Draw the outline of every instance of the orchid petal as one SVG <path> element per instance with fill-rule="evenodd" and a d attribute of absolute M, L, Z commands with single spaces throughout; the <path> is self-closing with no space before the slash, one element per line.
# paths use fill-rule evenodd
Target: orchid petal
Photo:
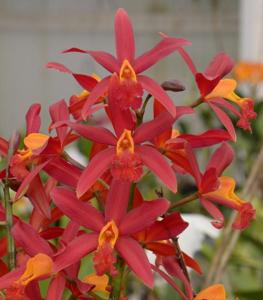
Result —
<path fill-rule="evenodd" d="M 165 159 L 157 150 L 149 146 L 137 146 L 136 149 L 145 165 L 162 180 L 165 185 L 171 190 L 175 193 L 177 189 L 177 182 L 176 177 L 174 172 Z"/>
<path fill-rule="evenodd" d="M 127 210 L 128 203 L 129 199 L 130 189 L 130 182 L 116 180 L 112 180 L 110 188 L 107 200 L 106 199 L 105 214 L 105 220 L 108 221 L 114 220 L 117 225 L 118 225 L 120 221 L 124 216 Z"/>
<path fill-rule="evenodd" d="M 82 74 L 73 73 L 72 71 L 63 65 L 59 63 L 54 62 L 50 62 L 45 66 L 48 68 L 54 69 L 61 72 L 71 74 L 76 80 L 85 90 L 90 91 L 95 87 L 98 81 L 93 77 L 88 75 Z"/>
<path fill-rule="evenodd" d="M 62 183 L 72 187 L 76 187 L 81 174 L 81 170 L 77 167 L 60 158 L 55 158 L 57 159 L 54 159 L 44 166 L 44 171 L 52 177 L 58 181 Z"/>
<path fill-rule="evenodd" d="M 135 45 L 133 29 L 131 21 L 128 15 L 124 9 L 120 8 L 117 12 L 115 16 L 115 34 L 116 52 L 118 60 L 121 65 L 126 58 L 130 63 L 134 63 L 133 62 L 135 54 Z"/>
<path fill-rule="evenodd" d="M 121 110 L 120 106 L 116 102 L 109 99 L 109 104 L 107 108 L 106 107 L 106 111 L 110 119 L 115 132 L 118 137 L 122 134 L 125 129 L 133 131 L 136 124 L 133 116 L 131 111 L 127 109 L 128 110 Z"/>
<path fill-rule="evenodd" d="M 136 73 L 140 73 L 151 67 L 151 66 L 155 64 L 160 60 L 177 50 L 181 47 L 186 46 L 191 44 L 190 42 L 184 39 L 180 39 L 171 37 L 164 37 L 161 41 L 148 51 L 144 53 L 135 60 L 134 65 L 134 69 Z"/>
<path fill-rule="evenodd" d="M 191 146 L 193 148 L 207 147 L 210 146 L 220 143 L 224 141 L 227 141 L 231 139 L 231 137 L 228 132 L 222 129 L 212 129 L 203 133 L 195 135 L 191 134 L 182 134 L 179 136 L 181 140 L 182 139 L 186 140 Z"/>
<path fill-rule="evenodd" d="M 64 125 L 64 124 L 68 126 L 75 131 L 80 135 L 85 138 L 101 144 L 116 145 L 116 141 L 117 142 L 116 138 L 108 129 L 101 127 L 92 126 L 81 124 L 69 122 L 60 122 L 55 125 L 57 126 Z"/>
<path fill-rule="evenodd" d="M 31 256 L 34 256 L 39 253 L 43 253 L 49 255 L 47 256 L 52 256 L 53 252 L 51 248 L 47 242 L 42 238 L 39 235 L 33 228 L 32 226 L 26 223 L 19 220 L 15 223 L 15 224 L 12 229 L 12 234 L 17 244 L 22 247 L 27 254 Z"/>
<path fill-rule="evenodd" d="M 150 225 L 155 221 L 157 217 L 164 214 L 168 209 L 170 204 L 168 200 L 164 199 L 156 199 L 158 200 L 147 201 L 142 204 L 128 212 L 120 223 L 119 230 L 122 235 L 129 235 L 140 231 L 144 229 Z"/>
<path fill-rule="evenodd" d="M 134 273 L 144 282 L 144 284 L 151 288 L 152 288 L 154 283 L 153 280 L 153 275 L 151 271 L 151 267 L 147 257 L 143 249 L 139 244 L 138 242 L 131 238 L 127 237 L 119 237 L 116 244 L 116 249 L 120 254 Z"/>
<path fill-rule="evenodd" d="M 194 76 L 197 72 L 196 66 L 194 65 L 193 61 L 190 56 L 183 48 L 179 48 L 178 51 L 178 52 L 186 63 L 189 69 Z"/>
<path fill-rule="evenodd" d="M 198 293 L 194 299 L 195 300 L 201 300 L 205 299 L 212 300 L 227 300 L 225 290 L 223 285 L 221 284 L 215 284 L 203 290 L 199 293 Z"/>
<path fill-rule="evenodd" d="M 22 265 L 20 266 L 0 277 L 0 289 L 4 289 L 10 287 L 15 281 L 19 279 L 19 278 L 24 272 L 26 266 L 24 265 Z"/>
<path fill-rule="evenodd" d="M 225 143 L 223 143 L 213 154 L 210 160 L 207 165 L 206 170 L 210 169 L 211 168 L 215 168 L 217 176 L 220 176 L 225 169 L 230 165 L 234 158 L 234 152 L 232 148 L 232 147 Z"/>
<path fill-rule="evenodd" d="M 88 190 L 96 181 L 110 166 L 113 158 L 115 154 L 115 149 L 111 148 L 106 148 L 108 149 L 103 150 L 94 156 L 91 160 L 86 168 L 81 175 L 77 186 L 77 196 L 80 197 L 86 192 L 88 191 Z"/>
<path fill-rule="evenodd" d="M 163 260 L 163 265 L 164 267 L 170 275 L 174 276 L 179 279 L 183 282 L 188 299 L 193 299 L 193 294 L 191 284 L 189 280 L 186 277 L 183 271 L 175 257 L 169 256 L 171 257 L 165 257 Z"/>
<path fill-rule="evenodd" d="M 77 234 L 79 230 L 79 226 L 80 227 L 78 223 L 71 221 L 70 220 L 62 235 L 61 240 L 62 241 L 67 244 L 72 240 L 74 239 L 74 238 Z"/>
<path fill-rule="evenodd" d="M 4 156 L 5 158 L 8 154 L 8 150 L 9 146 L 8 140 L 7 142 L 4 138 L 0 137 L 0 155 Z"/>
<path fill-rule="evenodd" d="M 176 108 L 172 100 L 165 91 L 161 88 L 159 84 L 149 77 L 141 75 L 140 74 L 137 78 L 140 83 L 141 83 L 142 87 L 146 90 L 162 104 L 173 117 L 176 117 Z"/>
<path fill-rule="evenodd" d="M 205 75 L 207 79 L 219 77 L 221 78 L 228 74 L 233 68 L 235 63 L 231 57 L 225 53 L 222 52 L 215 55 L 205 70 L 203 74 Z"/>
<path fill-rule="evenodd" d="M 236 136 L 235 129 L 230 119 L 227 114 L 216 105 L 217 104 L 212 103 L 212 101 L 209 101 L 208 103 L 209 105 L 215 113 L 218 118 L 222 123 L 227 130 L 231 137 L 233 141 L 236 141 Z"/>
<path fill-rule="evenodd" d="M 165 240 L 176 237 L 188 227 L 189 223 L 183 220 L 179 212 L 175 212 L 171 214 L 164 217 L 164 219 L 160 221 L 157 221 L 151 225 L 147 231 L 147 242 L 151 242 Z"/>
<path fill-rule="evenodd" d="M 141 126 L 136 129 L 134 135 L 133 139 L 136 144 L 139 144 L 147 140 L 150 141 L 154 139 L 155 137 L 159 135 L 165 131 L 170 129 L 171 128 L 174 121 L 174 120 L 170 114 L 166 111 L 165 111 L 160 114 L 153 120 L 142 124 Z"/>
<path fill-rule="evenodd" d="M 206 210 L 214 219 L 211 223 L 215 228 L 220 229 L 224 226 L 224 217 L 220 210 L 211 202 L 206 199 L 209 199 L 210 201 L 209 197 L 202 197 L 200 200 L 201 205 L 206 209 Z"/>
<path fill-rule="evenodd" d="M 98 83 L 92 90 L 87 99 L 83 107 L 82 112 L 82 116 L 84 120 L 90 115 L 90 111 L 89 113 L 91 107 L 100 97 L 104 97 L 108 90 L 109 82 L 111 77 L 109 76 L 106 77 L 100 81 Z"/>
<path fill-rule="evenodd" d="M 51 118 L 53 123 L 60 121 L 65 121 L 69 120 L 69 113 L 67 105 L 64 99 L 55 103 L 49 107 L 49 110 Z M 65 127 L 59 127 L 61 128 L 56 128 L 56 131 L 62 147 L 62 145 L 63 145 L 68 132 L 67 133 L 68 129 Z"/>
<path fill-rule="evenodd" d="M 81 201 L 76 197 L 75 193 L 71 191 L 64 188 L 54 188 L 51 193 L 54 202 L 59 209 L 73 221 L 89 229 L 96 231 L 100 231 L 104 224 L 104 219 L 101 213 L 96 209 L 89 204 Z"/>
<path fill-rule="evenodd" d="M 46 300 L 61 300 L 63 296 L 66 280 L 63 274 L 59 273 L 58 273 L 49 285 Z"/>
<path fill-rule="evenodd" d="M 163 279 L 167 281 L 167 283 L 171 285 L 171 287 L 173 287 L 182 298 L 184 300 L 189 300 L 188 296 L 187 298 L 186 296 L 181 290 L 174 280 L 172 280 L 172 278 L 166 273 L 161 270 L 157 267 L 155 265 L 151 264 L 152 269 L 158 273 Z"/>
<path fill-rule="evenodd" d="M 34 103 L 36 104 L 31 105 L 26 114 L 26 135 L 28 135 L 31 133 L 35 133 L 39 132 L 40 127 L 41 123 L 41 120 L 39 115 L 41 110 L 41 105 L 38 103 Z"/>
<path fill-rule="evenodd" d="M 97 62 L 107 70 L 112 73 L 117 72 L 115 73 L 119 72 L 119 64 L 115 57 L 108 53 L 103 51 L 87 51 L 86 53 L 88 54 Z"/>
<path fill-rule="evenodd" d="M 34 168 L 34 170 L 33 170 L 26 176 L 21 184 L 18 189 L 15 196 L 15 200 L 19 199 L 25 191 L 26 188 L 39 173 L 40 171 L 52 161 L 52 159 L 50 159 Z"/>
<path fill-rule="evenodd" d="M 60 252 L 54 257 L 54 272 L 56 273 L 64 269 L 77 262 L 83 257 L 96 249 L 98 241 L 98 234 L 82 234 L 71 242 Z"/>
<path fill-rule="evenodd" d="M 112 73 L 114 72 L 118 72 L 119 68 L 119 66 L 117 60 L 110 54 L 106 52 L 102 51 L 96 51 L 82 50 L 74 47 L 63 51 L 62 53 L 70 53 L 74 52 L 83 53 L 89 54 L 92 58 L 106 69 Z"/>
<path fill-rule="evenodd" d="M 51 218 L 50 206 L 49 205 L 49 200 L 42 183 L 41 179 L 39 175 L 37 175 L 31 182 L 27 191 L 27 197 L 29 198 L 33 205 L 36 209 L 42 216 L 43 217 L 45 217 L 49 219 Z"/>

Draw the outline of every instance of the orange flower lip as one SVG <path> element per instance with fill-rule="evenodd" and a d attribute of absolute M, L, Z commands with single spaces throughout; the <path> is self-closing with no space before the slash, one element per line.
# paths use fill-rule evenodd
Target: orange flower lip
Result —
<path fill-rule="evenodd" d="M 125 59 L 122 64 L 119 75 L 120 79 L 120 81 L 127 80 L 131 80 L 136 82 L 137 80 L 136 74 L 133 68 L 127 59 Z"/>
<path fill-rule="evenodd" d="M 119 139 L 116 146 L 116 151 L 117 155 L 121 155 L 123 152 L 127 150 L 132 154 L 134 153 L 134 141 L 130 130 L 125 129 Z"/>
<path fill-rule="evenodd" d="M 98 248 L 101 248 L 105 243 L 109 243 L 112 248 L 114 248 L 115 245 L 119 235 L 119 231 L 117 226 L 113 219 L 111 220 L 102 228 L 99 235 L 98 244 Z"/>
<path fill-rule="evenodd" d="M 51 258 L 47 255 L 42 253 L 39 253 L 33 257 L 28 260 L 25 271 L 21 276 L 16 282 L 17 284 L 25 286 L 31 282 L 33 280 L 42 276 L 49 275 L 52 273 L 53 267 L 53 262 Z"/>

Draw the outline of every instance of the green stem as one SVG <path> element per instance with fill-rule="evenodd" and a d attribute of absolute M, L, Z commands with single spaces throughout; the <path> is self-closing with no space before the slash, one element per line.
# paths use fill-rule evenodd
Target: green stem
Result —
<path fill-rule="evenodd" d="M 194 108 L 198 106 L 202 103 L 203 103 L 203 102 L 202 98 L 200 98 L 198 99 L 189 106 L 192 108 Z"/>
<path fill-rule="evenodd" d="M 119 300 L 121 296 L 123 288 L 123 280 L 124 276 L 125 264 L 122 258 L 119 257 L 118 260 L 117 268 L 118 270 L 118 275 L 112 278 L 112 290 L 110 300 Z"/>
<path fill-rule="evenodd" d="M 140 126 L 142 124 L 145 111 L 147 105 L 149 101 L 152 96 L 151 94 L 148 94 L 145 100 L 141 109 L 141 110 L 136 113 L 137 117 L 137 122 L 136 127 Z"/>
<path fill-rule="evenodd" d="M 198 197 L 198 192 L 197 192 L 193 194 L 181 199 L 170 206 L 170 209 L 173 209 L 188 203 L 193 201 L 197 199 Z"/>
<path fill-rule="evenodd" d="M 8 266 L 10 271 L 15 268 L 15 263 L 16 259 L 15 254 L 15 247 L 14 240 L 11 233 L 12 228 L 13 224 L 12 204 L 10 197 L 8 180 L 7 182 L 6 178 L 4 181 L 4 185 L 3 189 L 4 193 L 5 211 L 6 215 L 6 224 L 7 236 L 8 256 Z"/>

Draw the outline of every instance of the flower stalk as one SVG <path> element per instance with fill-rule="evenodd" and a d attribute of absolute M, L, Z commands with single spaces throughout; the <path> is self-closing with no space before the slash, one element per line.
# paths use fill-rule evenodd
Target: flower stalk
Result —
<path fill-rule="evenodd" d="M 198 192 L 194 193 L 181 199 L 170 206 L 170 210 L 174 209 L 175 208 L 179 207 L 195 200 L 198 198 L 198 193 L 196 193 Z"/>
<path fill-rule="evenodd" d="M 12 204 L 10 196 L 8 180 L 4 180 L 4 184 L 3 188 L 4 196 L 5 209 L 6 219 L 7 242 L 8 252 L 8 264 L 9 270 L 11 270 L 15 268 L 15 259 L 16 261 L 15 254 L 15 247 L 14 240 L 12 236 L 11 232 L 13 225 L 13 219 Z"/>

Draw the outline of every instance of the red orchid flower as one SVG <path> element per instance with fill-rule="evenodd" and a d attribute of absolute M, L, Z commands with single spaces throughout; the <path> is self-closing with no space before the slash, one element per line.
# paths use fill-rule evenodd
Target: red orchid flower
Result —
<path fill-rule="evenodd" d="M 6 289 L 7 294 L 13 297 L 12 300 L 19 299 L 22 294 L 25 298 L 31 290 L 30 284 L 51 276 L 52 279 L 50 283 L 46 299 L 51 300 L 58 300 L 62 299 L 64 287 L 68 287 L 72 292 L 81 294 L 92 289 L 91 285 L 85 284 L 78 280 L 77 276 L 79 271 L 80 264 L 69 265 L 62 269 L 61 267 L 59 272 L 55 271 L 56 267 L 55 257 L 57 256 L 78 233 L 79 229 L 79 225 L 71 221 L 61 236 L 60 242 L 61 248 L 57 250 L 53 245 L 49 244 L 46 240 L 55 238 L 58 236 L 54 236 L 55 227 L 50 228 L 49 232 L 47 231 L 37 232 L 31 225 L 18 220 L 12 230 L 13 236 L 16 242 L 17 247 L 21 247 L 25 253 L 23 256 L 23 260 L 17 268 L 11 272 L 1 277 L 0 289 Z M 41 299 L 39 290 L 36 285 L 34 299 Z M 21 259 L 21 251 L 20 254 L 20 261 Z"/>
<path fill-rule="evenodd" d="M 174 169 L 179 172 L 183 173 L 186 171 L 178 167 L 182 164 L 182 161 L 186 161 L 185 166 L 187 163 L 187 155 L 184 148 L 187 142 L 193 148 L 208 147 L 231 139 L 231 137 L 226 130 L 218 129 L 212 129 L 207 131 L 200 134 L 182 134 L 176 129 L 171 126 L 169 128 L 153 139 L 153 142 L 162 154 L 166 156 L 175 164 Z M 194 113 L 190 107 L 177 106 L 177 115 L 176 120 L 178 120 L 182 115 Z M 157 118 L 165 109 L 159 102 L 155 101 L 154 104 L 154 118 Z M 180 161 L 178 166 L 177 161 Z"/>
<path fill-rule="evenodd" d="M 50 218 L 50 210 L 47 199 L 39 173 L 43 170 L 51 176 L 69 186 L 76 186 L 81 172 L 79 168 L 67 162 L 64 158 L 64 147 L 76 139 L 78 137 L 72 134 L 67 128 L 57 128 L 57 137 L 52 137 L 38 132 L 40 128 L 40 119 L 39 115 L 41 106 L 38 104 L 33 104 L 29 109 L 26 115 L 27 125 L 26 137 L 24 139 L 24 148 L 16 151 L 16 153 L 11 157 L 10 164 L 10 176 L 13 176 L 16 180 L 21 182 L 16 194 L 15 199 L 16 200 L 22 196 L 25 191 L 35 208 L 36 207 L 44 216 Z M 67 106 L 64 100 L 62 100 L 50 106 L 50 113 L 52 121 L 55 122 L 69 119 L 69 115 Z"/>
<path fill-rule="evenodd" d="M 107 94 L 109 98 L 109 102 L 117 103 L 123 111 L 131 107 L 136 110 L 140 107 L 142 102 L 143 90 L 145 90 L 158 99 L 174 117 L 176 113 L 175 106 L 170 98 L 158 84 L 152 79 L 146 76 L 139 74 L 146 70 L 163 58 L 182 47 L 190 44 L 187 40 L 168 37 L 164 37 L 155 47 L 136 58 L 135 57 L 135 43 L 132 25 L 128 15 L 123 9 L 118 9 L 115 18 L 115 28 L 116 58 L 104 51 L 97 51 L 83 50 L 76 48 L 72 48 L 64 51 L 64 53 L 73 52 L 87 53 L 96 61 L 109 71 L 112 75 L 106 77 L 99 82 L 90 94 L 88 99 L 83 108 L 82 115 L 85 120 L 90 106 L 94 103 L 103 95 Z"/>
<path fill-rule="evenodd" d="M 193 62 L 185 50 L 181 49 L 179 53 L 183 56 L 195 78 L 198 87 L 200 92 L 200 97 L 201 101 L 206 102 L 211 108 L 228 131 L 234 141 L 236 138 L 235 130 L 230 119 L 222 109 L 223 108 L 229 110 L 239 118 L 237 126 L 251 132 L 250 120 L 256 118 L 256 114 L 254 111 L 254 101 L 250 98 L 241 98 L 234 92 L 238 83 L 233 79 L 223 79 L 223 77 L 231 71 L 234 65 L 234 61 L 225 53 L 220 53 L 215 56 L 203 73 L 197 72 Z M 233 102 L 240 107 L 241 111 L 239 111 L 232 105 L 225 100 Z"/>
<path fill-rule="evenodd" d="M 178 258 L 179 253 L 171 239 L 176 237 L 188 227 L 188 223 L 183 220 L 179 212 L 175 212 L 163 217 L 162 220 L 156 220 L 154 223 L 144 230 L 137 233 L 134 236 L 139 242 L 143 244 L 145 248 L 153 252 L 156 256 L 156 265 L 151 268 L 161 275 L 166 281 L 169 277 L 168 283 L 181 295 L 183 299 L 192 299 L 192 290 L 188 280 L 183 273 L 177 258 Z M 181 251 L 182 259 L 184 260 L 186 265 L 194 269 L 198 273 L 202 274 L 201 269 L 197 261 L 196 261 L 185 253 Z M 143 198 L 137 187 L 134 194 L 133 208 L 143 204 Z M 174 281 L 174 280 L 168 276 L 174 276 L 181 280 L 184 284 L 188 296 L 185 296 L 184 294 Z M 161 266 L 163 266 L 168 274 L 159 271 Z"/>
<path fill-rule="evenodd" d="M 235 194 L 235 180 L 231 177 L 221 175 L 225 168 L 232 162 L 234 155 L 232 148 L 228 145 L 223 143 L 214 153 L 209 161 L 203 174 L 200 171 L 194 154 L 190 146 L 186 145 L 185 147 L 188 159 L 188 163 L 182 162 L 180 166 L 193 176 L 196 182 L 198 189 L 198 196 L 202 205 L 215 220 L 211 223 L 217 228 L 221 228 L 224 224 L 224 217 L 215 204 L 226 206 L 237 211 L 238 213 L 237 217 L 233 224 L 233 228 L 242 230 L 248 227 L 252 219 L 255 219 L 255 210 L 250 202 L 246 202 Z M 177 163 L 180 164 L 179 160 Z"/>
<path fill-rule="evenodd" d="M 138 181 L 141 177 L 143 173 L 143 164 L 145 165 L 161 179 L 172 191 L 176 192 L 176 178 L 173 171 L 165 159 L 155 148 L 150 145 L 140 145 L 146 141 L 150 141 L 157 135 L 171 126 L 173 119 L 168 112 L 163 112 L 155 120 L 144 123 L 133 131 L 125 129 L 120 136 L 116 137 L 108 130 L 104 128 L 68 122 L 58 122 L 57 127 L 66 124 L 82 136 L 95 142 L 108 145 L 107 148 L 97 153 L 91 160 L 86 168 L 81 175 L 77 188 L 77 194 L 79 198 L 85 193 L 106 170 L 110 169 L 113 177 L 120 180 L 129 181 Z"/>
<path fill-rule="evenodd" d="M 74 95 L 70 97 L 68 110 L 71 115 L 77 120 L 82 120 L 81 112 L 87 100 L 92 89 L 97 85 L 100 80 L 98 76 L 94 74 L 90 76 L 90 75 L 81 74 L 72 72 L 72 71 L 63 65 L 59 63 L 55 62 L 49 62 L 46 66 L 47 68 L 54 69 L 58 71 L 72 75 L 75 79 L 84 89 L 79 95 Z M 91 115 L 105 106 L 104 104 L 98 104 L 104 100 L 104 95 L 98 99 L 95 104 L 97 105 L 90 107 L 86 114 L 86 118 L 91 116 Z"/>
<path fill-rule="evenodd" d="M 94 262 L 94 266 L 98 275 L 102 275 L 106 272 L 110 272 L 113 275 L 117 274 L 114 266 L 115 258 L 112 251 L 116 250 L 135 274 L 149 287 L 153 287 L 153 277 L 150 264 L 145 253 L 139 243 L 133 238 L 133 234 L 146 228 L 154 222 L 157 217 L 165 213 L 169 206 L 169 202 L 165 199 L 159 199 L 145 202 L 136 208 L 127 212 L 130 187 L 130 183 L 113 180 L 109 192 L 104 215 L 92 206 L 77 199 L 74 193 L 64 188 L 55 188 L 51 194 L 55 203 L 70 219 L 87 228 L 93 231 L 93 233 L 81 235 L 70 243 L 61 254 L 57 256 L 55 262 L 57 266 L 57 270 L 75 262 L 85 255 L 95 250 Z"/>

